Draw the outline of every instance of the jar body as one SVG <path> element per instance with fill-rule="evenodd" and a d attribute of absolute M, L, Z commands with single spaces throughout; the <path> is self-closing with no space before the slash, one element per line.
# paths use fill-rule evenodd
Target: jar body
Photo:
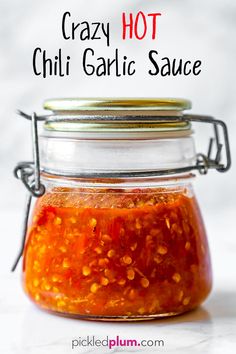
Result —
<path fill-rule="evenodd" d="M 32 221 L 29 226 L 24 254 L 23 271 L 24 290 L 36 304 L 47 310 L 79 318 L 109 320 L 140 320 L 179 314 L 190 310 L 200 305 L 211 290 L 211 268 L 209 252 L 204 226 L 198 205 L 189 182 L 181 183 L 172 181 L 172 183 L 155 184 L 136 187 L 124 186 L 120 187 L 114 182 L 105 186 L 84 187 L 81 183 L 66 186 L 50 183 L 45 194 L 37 202 L 33 211 Z"/>

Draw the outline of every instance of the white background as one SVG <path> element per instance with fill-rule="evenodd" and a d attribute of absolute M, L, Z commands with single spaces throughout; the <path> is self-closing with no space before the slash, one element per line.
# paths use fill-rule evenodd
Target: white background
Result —
<path fill-rule="evenodd" d="M 50 97 L 99 96 L 123 96 L 180 97 L 192 99 L 193 105 L 192 112 L 212 115 L 227 122 L 229 129 L 233 162 L 236 150 L 236 102 L 235 91 L 236 73 L 235 69 L 236 51 L 236 4 L 234 0 L 165 0 L 161 1 L 151 0 L 146 1 L 124 0 L 63 0 L 43 0 L 38 2 L 27 0 L 1 0 L 0 5 L 0 181 L 0 232 L 2 245 L 0 249 L 0 271 L 1 277 L 0 316 L 5 333 L 0 340 L 0 351 L 4 353 L 71 353 L 69 343 L 78 328 L 82 336 L 92 332 L 96 335 L 130 331 L 139 335 L 157 337 L 166 336 L 166 350 L 183 353 L 185 347 L 195 352 L 230 353 L 235 350 L 235 296 L 236 280 L 234 254 L 236 250 L 235 220 L 236 214 L 235 200 L 236 194 L 235 186 L 236 170 L 234 163 L 231 170 L 226 174 L 211 172 L 206 176 L 197 178 L 195 188 L 206 223 L 212 254 L 215 284 L 212 296 L 206 304 L 207 317 L 200 312 L 171 321 L 141 325 L 110 326 L 62 319 L 44 314 L 35 310 L 21 293 L 18 273 L 12 277 L 9 271 L 20 240 L 20 230 L 25 192 L 23 186 L 12 177 L 12 170 L 17 161 L 31 159 L 30 128 L 28 123 L 15 115 L 15 110 L 19 108 L 28 112 L 36 111 L 41 113 L 43 100 Z M 81 61 L 83 49 L 92 43 L 83 44 L 78 40 L 65 42 L 61 33 L 61 18 L 64 11 L 71 11 L 73 22 L 80 22 L 85 20 L 111 22 L 111 46 L 108 51 L 103 40 L 91 44 L 100 56 L 112 55 L 115 47 L 119 47 L 122 54 L 137 60 L 137 73 L 134 77 L 113 78 L 86 77 L 82 70 Z M 202 73 L 196 77 L 150 77 L 147 73 L 148 68 L 147 54 L 150 49 L 158 50 L 160 57 L 181 58 L 188 60 L 202 59 Z M 140 10 L 146 13 L 161 12 L 163 17 L 158 18 L 158 37 L 156 41 L 149 40 L 121 42 L 121 12 L 136 12 Z M 37 45 L 47 50 L 49 55 L 56 55 L 59 47 L 72 58 L 72 75 L 68 78 L 46 78 L 36 77 L 32 71 L 32 52 Z M 207 132 L 203 129 L 198 132 L 198 149 L 205 151 L 207 146 Z"/>

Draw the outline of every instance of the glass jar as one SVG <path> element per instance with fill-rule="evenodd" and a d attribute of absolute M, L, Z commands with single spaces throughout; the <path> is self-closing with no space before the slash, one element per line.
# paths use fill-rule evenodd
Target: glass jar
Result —
<path fill-rule="evenodd" d="M 212 280 L 210 257 L 206 234 L 200 211 L 191 183 L 194 176 L 190 171 L 197 169 L 204 174 L 212 165 L 219 170 L 229 169 L 229 159 L 226 167 L 204 155 L 197 156 L 191 128 L 191 118 L 183 115 L 183 110 L 190 108 L 190 102 L 186 100 L 136 99 L 61 99 L 46 101 L 45 108 L 52 110 L 54 114 L 46 117 L 43 130 L 39 140 L 41 167 L 39 187 L 44 187 L 33 208 L 31 220 L 28 225 L 23 258 L 23 283 L 25 291 L 32 301 L 40 307 L 49 311 L 78 318 L 102 320 L 142 320 L 175 315 L 194 309 L 203 302 L 211 290 Z M 36 186 L 32 180 L 30 186 Z"/>

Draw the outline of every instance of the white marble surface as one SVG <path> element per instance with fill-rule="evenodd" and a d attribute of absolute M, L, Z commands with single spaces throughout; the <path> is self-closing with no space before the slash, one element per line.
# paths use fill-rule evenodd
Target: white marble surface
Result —
<path fill-rule="evenodd" d="M 130 323 L 105 323 L 84 321 L 64 318 L 49 314 L 37 309 L 23 293 L 20 280 L 20 268 L 14 275 L 9 272 L 19 241 L 19 225 L 22 217 L 19 212 L 10 211 L 1 213 L 3 217 L 1 224 L 1 238 L 5 237 L 4 249 L 1 247 L 0 280 L 1 287 L 0 298 L 0 352 L 6 354 L 55 354 L 84 353 L 88 352 L 99 353 L 119 352 L 128 353 L 157 352 L 181 354 L 197 353 L 212 354 L 233 354 L 236 350 L 236 277 L 235 257 L 236 243 L 234 224 L 235 210 L 228 209 L 215 213 L 206 213 L 207 226 L 212 256 L 214 275 L 214 285 L 212 293 L 202 307 L 195 311 L 178 317 L 148 322 Z M 163 339 L 166 346 L 153 348 L 140 348 L 124 347 L 110 349 L 104 348 L 79 348 L 71 350 L 71 340 L 80 337 L 85 337 L 94 335 L 98 339 L 103 339 L 108 335 L 111 339 L 118 335 L 122 338 L 147 339 Z"/>

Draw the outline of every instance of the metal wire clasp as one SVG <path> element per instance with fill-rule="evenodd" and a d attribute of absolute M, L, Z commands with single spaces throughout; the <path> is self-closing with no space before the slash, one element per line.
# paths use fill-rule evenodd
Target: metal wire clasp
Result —
<path fill-rule="evenodd" d="M 28 119 L 31 118 L 31 128 L 33 147 L 33 162 L 22 162 L 18 163 L 14 170 L 14 176 L 22 181 L 24 185 L 29 192 L 29 194 L 27 197 L 25 209 L 25 214 L 22 233 L 22 240 L 20 249 L 15 261 L 11 270 L 14 271 L 23 253 L 27 231 L 28 222 L 30 211 L 32 197 L 38 197 L 42 196 L 45 192 L 45 186 L 41 183 L 40 178 L 40 160 L 39 155 L 38 132 L 38 128 L 37 124 L 38 116 L 34 113 L 30 116 L 26 115 L 21 112 L 18 113 Z"/>
<path fill-rule="evenodd" d="M 227 126 L 223 121 L 215 119 L 212 117 L 208 116 L 194 115 L 191 114 L 182 116 L 188 121 L 195 122 L 212 124 L 214 129 L 214 138 L 210 138 L 207 154 L 199 153 L 197 155 L 197 159 L 196 164 L 192 169 L 198 170 L 200 174 L 206 174 L 208 171 L 208 169 L 215 169 L 219 172 L 226 172 L 230 169 L 231 165 L 231 157 L 229 141 Z M 225 151 L 225 163 L 222 163 L 222 154 L 223 146 Z M 219 132 L 219 126 L 222 130 L 223 139 L 223 143 L 221 142 Z M 213 148 L 214 142 L 216 147 L 215 155 L 213 157 Z"/>
<path fill-rule="evenodd" d="M 33 162 L 22 162 L 18 163 L 14 170 L 14 174 L 16 178 L 21 180 L 25 186 L 32 196 L 36 197 L 40 197 L 45 193 L 45 189 L 44 185 L 40 181 L 40 164 L 39 151 L 38 134 L 37 117 L 34 112 L 31 116 L 31 129 L 32 133 L 33 151 Z"/>

